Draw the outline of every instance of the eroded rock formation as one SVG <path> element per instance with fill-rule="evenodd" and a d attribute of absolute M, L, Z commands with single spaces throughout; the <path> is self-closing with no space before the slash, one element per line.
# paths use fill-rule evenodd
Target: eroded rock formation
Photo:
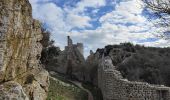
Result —
<path fill-rule="evenodd" d="M 0 16 L 0 100 L 9 100 L 13 99 L 22 100 L 45 100 L 49 82 L 48 79 L 48 72 L 45 71 L 40 64 L 39 60 L 42 48 L 40 42 L 42 38 L 41 30 L 41 26 L 40 23 L 32 18 L 32 9 L 30 4 L 28 0 L 0 0 L 0 11 L 1 9 Z"/>

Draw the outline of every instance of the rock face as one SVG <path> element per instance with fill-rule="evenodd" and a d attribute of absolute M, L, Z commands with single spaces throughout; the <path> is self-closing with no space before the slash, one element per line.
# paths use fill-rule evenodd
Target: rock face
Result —
<path fill-rule="evenodd" d="M 0 100 L 29 100 L 29 99 L 25 93 L 21 85 L 20 84 L 13 81 L 9 81 L 11 82 L 7 82 L 5 83 L 0 85 L 0 94 L 1 92 L 0 96 Z"/>
<path fill-rule="evenodd" d="M 1 9 L 0 16 L 0 95 L 0 99 L 2 98 L 4 99 L 15 98 L 18 100 L 28 100 L 28 98 L 32 100 L 45 100 L 49 82 L 48 79 L 48 72 L 45 71 L 40 64 L 39 61 L 40 56 L 42 48 L 40 42 L 42 38 L 41 30 L 41 26 L 39 22 L 33 19 L 32 18 L 32 11 L 31 6 L 28 0 L 0 0 L 0 11 Z"/>

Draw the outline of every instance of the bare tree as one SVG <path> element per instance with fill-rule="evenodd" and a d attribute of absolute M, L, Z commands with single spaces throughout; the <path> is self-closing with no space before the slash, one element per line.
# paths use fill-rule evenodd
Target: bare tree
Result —
<path fill-rule="evenodd" d="M 49 31 L 42 27 L 41 29 L 43 37 L 41 41 L 40 41 L 43 47 L 43 48 L 47 48 L 48 47 L 53 46 L 53 45 L 55 41 L 50 39 L 51 35 L 51 33 Z"/>
<path fill-rule="evenodd" d="M 162 34 L 159 35 L 159 37 L 170 40 L 170 0 L 142 0 L 145 4 L 147 9 L 151 11 L 152 15 L 151 17 L 153 17 L 150 19 L 155 18 L 157 18 L 153 20 L 155 21 L 151 20 L 154 22 L 155 26 L 161 29 Z"/>

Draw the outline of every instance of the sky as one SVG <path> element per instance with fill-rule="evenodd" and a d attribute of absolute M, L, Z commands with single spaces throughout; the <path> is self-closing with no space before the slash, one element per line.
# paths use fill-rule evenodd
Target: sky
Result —
<path fill-rule="evenodd" d="M 33 10 L 33 18 L 38 19 L 42 23 L 45 28 L 52 33 L 52 39 L 55 40 L 55 45 L 61 47 L 59 48 L 63 49 L 67 42 L 66 40 L 66 36 L 70 35 L 74 43 L 80 42 L 84 44 L 84 52 L 85 56 L 89 56 L 89 49 L 94 51 L 98 48 L 102 48 L 107 45 L 112 44 L 117 44 L 125 42 L 131 42 L 135 44 L 139 44 L 147 46 L 162 47 L 166 47 L 170 45 L 168 41 L 157 37 L 156 36 L 159 30 L 153 26 L 153 23 L 148 20 L 149 11 L 145 9 L 143 3 L 139 0 L 29 0 L 32 6 Z"/>

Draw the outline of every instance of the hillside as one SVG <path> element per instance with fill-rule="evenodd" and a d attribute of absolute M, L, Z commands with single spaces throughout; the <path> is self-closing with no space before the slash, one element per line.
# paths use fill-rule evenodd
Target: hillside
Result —
<path fill-rule="evenodd" d="M 54 77 L 50 77 L 50 83 L 48 95 L 47 100 L 88 100 L 88 96 L 87 92 L 77 86 L 63 77 L 62 77 L 58 75 L 51 75 Z"/>
<path fill-rule="evenodd" d="M 111 57 L 114 65 L 118 67 L 116 68 L 120 71 L 124 78 L 126 78 L 131 81 L 136 81 L 147 82 L 153 84 L 163 84 L 169 86 L 170 86 L 170 80 L 169 82 L 170 72 L 170 48 L 165 48 L 147 47 L 137 45 L 133 45 L 129 43 L 123 43 L 125 44 L 115 45 L 110 45 L 106 46 L 104 49 L 98 49 L 95 54 L 92 55 L 99 58 L 102 56 L 102 55 L 104 51 L 106 51 L 105 56 L 107 55 Z"/>

